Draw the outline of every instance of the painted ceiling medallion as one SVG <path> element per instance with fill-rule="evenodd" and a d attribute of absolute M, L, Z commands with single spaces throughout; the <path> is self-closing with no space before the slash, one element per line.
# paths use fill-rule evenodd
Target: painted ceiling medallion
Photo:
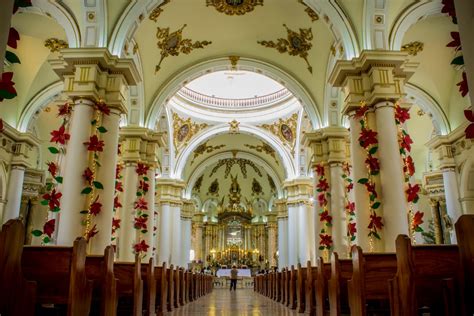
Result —
<path fill-rule="evenodd" d="M 263 0 L 206 0 L 206 5 L 215 7 L 217 11 L 223 13 L 227 15 L 243 15 L 249 12 L 253 11 L 256 6 L 259 5 L 263 6 Z"/>
<path fill-rule="evenodd" d="M 177 113 L 173 113 L 173 140 L 176 152 L 181 145 L 185 144 L 195 135 L 200 131 L 209 125 L 205 123 L 199 124 L 191 121 L 191 118 L 184 119 L 179 117 Z"/>
<path fill-rule="evenodd" d="M 298 113 L 294 113 L 290 118 L 284 119 L 279 118 L 278 122 L 274 122 L 273 124 L 263 124 L 258 126 L 265 129 L 269 131 L 280 139 L 283 143 L 288 145 L 293 151 L 295 145 L 296 137 L 296 133 Z"/>
<path fill-rule="evenodd" d="M 257 43 L 269 48 L 275 48 L 280 53 L 287 53 L 291 56 L 298 56 L 303 59 L 304 59 L 308 67 L 307 68 L 310 73 L 312 73 L 312 67 L 308 60 L 308 53 L 312 47 L 312 42 L 313 36 L 311 28 L 304 29 L 302 28 L 299 29 L 299 33 L 289 29 L 284 23 L 283 25 L 287 31 L 287 39 L 281 38 L 277 39 L 277 42 L 271 41 L 258 41 Z"/>
<path fill-rule="evenodd" d="M 211 41 L 196 41 L 194 42 L 190 39 L 185 39 L 182 34 L 183 30 L 187 25 L 185 24 L 179 29 L 171 33 L 169 28 L 163 28 L 157 27 L 157 32 L 156 36 L 158 40 L 157 45 L 161 52 L 161 57 L 159 62 L 155 68 L 155 74 L 161 69 L 161 65 L 164 59 L 170 56 L 179 56 L 180 53 L 186 54 L 190 54 L 194 49 L 198 49 L 203 48 L 208 45 L 212 43 Z"/>

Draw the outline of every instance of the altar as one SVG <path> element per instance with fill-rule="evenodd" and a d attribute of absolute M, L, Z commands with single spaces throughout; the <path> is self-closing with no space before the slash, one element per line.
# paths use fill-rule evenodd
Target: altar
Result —
<path fill-rule="evenodd" d="M 230 278 L 230 275 L 231 269 L 220 269 L 216 272 L 216 276 L 219 277 L 226 277 Z M 238 271 L 238 276 L 239 278 L 244 277 L 251 277 L 251 270 L 249 269 L 237 269 Z"/>

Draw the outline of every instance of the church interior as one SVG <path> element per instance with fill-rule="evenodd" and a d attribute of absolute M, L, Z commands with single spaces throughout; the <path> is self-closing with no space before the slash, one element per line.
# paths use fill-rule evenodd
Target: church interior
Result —
<path fill-rule="evenodd" d="M 0 6 L 0 53 L 6 57 L 0 67 L 0 269 L 0 315 L 298 315 L 474 315 L 474 109 L 472 104 L 474 81 L 474 43 L 468 39 L 474 30 L 474 3 L 468 0 L 4 0 Z M 228 290 L 237 273 L 237 293 Z"/>

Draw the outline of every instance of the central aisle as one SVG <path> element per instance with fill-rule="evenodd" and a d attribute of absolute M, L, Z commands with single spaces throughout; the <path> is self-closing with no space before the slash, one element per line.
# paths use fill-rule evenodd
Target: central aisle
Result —
<path fill-rule="evenodd" d="M 210 294 L 203 297 L 172 312 L 165 314 L 167 315 L 182 316 L 187 315 L 234 316 L 255 316 L 266 315 L 277 316 L 281 315 L 287 316 L 298 315 L 296 312 L 259 294 L 255 293 L 252 289 L 239 289 L 231 292 L 227 289 L 214 289 Z"/>

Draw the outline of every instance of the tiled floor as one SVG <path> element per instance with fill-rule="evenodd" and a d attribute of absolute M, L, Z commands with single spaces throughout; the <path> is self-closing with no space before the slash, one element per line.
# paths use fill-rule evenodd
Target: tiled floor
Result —
<path fill-rule="evenodd" d="M 225 289 L 214 289 L 213 292 L 205 296 L 170 313 L 165 314 L 171 316 L 203 315 L 216 316 L 258 316 L 262 315 L 279 316 L 288 316 L 299 315 L 294 311 L 289 309 L 281 304 L 276 302 L 256 293 L 251 289 L 240 289 L 231 292 Z"/>

